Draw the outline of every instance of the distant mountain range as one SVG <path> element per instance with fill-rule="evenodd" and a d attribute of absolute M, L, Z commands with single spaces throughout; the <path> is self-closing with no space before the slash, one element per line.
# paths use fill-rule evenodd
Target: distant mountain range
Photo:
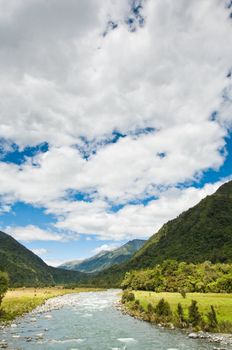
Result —
<path fill-rule="evenodd" d="M 129 260 L 144 244 L 147 241 L 138 239 L 135 239 L 128 242 L 122 246 L 118 248 L 111 251 L 103 251 L 97 254 L 90 258 L 81 261 L 77 260 L 67 262 L 59 266 L 60 268 L 69 270 L 78 271 L 89 273 L 95 273 L 106 269 L 114 265 L 118 265 Z"/>
<path fill-rule="evenodd" d="M 7 272 L 10 278 L 10 286 L 38 286 L 60 284 L 64 284 L 76 282 L 80 282 L 84 277 L 83 273 L 71 271 L 67 271 L 49 266 L 40 258 L 9 235 L 0 231 L 0 271 L 4 271 Z"/>
<path fill-rule="evenodd" d="M 184 212 L 175 219 L 168 222 L 144 244 L 142 248 L 126 263 L 112 267 L 98 274 L 95 280 L 98 284 L 106 286 L 118 286 L 126 271 L 150 268 L 168 259 L 197 263 L 203 262 L 207 260 L 214 263 L 221 262 L 232 262 L 232 181 L 223 184 L 213 195 L 208 196 L 202 200 L 195 206 Z"/>

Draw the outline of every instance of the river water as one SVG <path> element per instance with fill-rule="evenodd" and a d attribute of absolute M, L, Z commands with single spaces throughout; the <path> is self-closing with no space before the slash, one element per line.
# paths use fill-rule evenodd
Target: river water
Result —
<path fill-rule="evenodd" d="M 221 347 L 202 340 L 197 340 L 189 339 L 185 333 L 175 330 L 166 330 L 135 319 L 118 311 L 113 305 L 118 299 L 118 291 L 112 290 L 102 292 L 93 292 L 68 295 L 49 301 L 47 306 L 23 317 L 14 324 L 0 331 L 0 343 L 8 349 L 15 350 L 81 350 L 117 350 L 121 349 L 142 350 L 211 350 Z M 53 308 L 62 303 L 62 308 L 55 310 Z"/>

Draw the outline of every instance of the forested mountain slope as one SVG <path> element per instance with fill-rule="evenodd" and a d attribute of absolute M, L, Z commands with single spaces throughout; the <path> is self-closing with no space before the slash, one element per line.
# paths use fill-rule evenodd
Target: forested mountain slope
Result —
<path fill-rule="evenodd" d="M 111 285 L 119 285 L 125 272 L 132 270 L 137 270 L 152 267 L 168 259 L 187 262 L 200 263 L 208 260 L 214 263 L 219 262 L 232 262 L 232 181 L 223 184 L 213 195 L 208 196 L 202 200 L 195 206 L 184 212 L 175 219 L 168 222 L 155 234 L 151 237 L 137 253 L 126 263 L 106 270 L 98 274 L 97 278 L 100 284 L 108 286 Z"/>
<path fill-rule="evenodd" d="M 6 233 L 0 232 L 0 271 L 3 271 L 7 272 L 10 278 L 10 286 L 35 286 L 52 285 L 62 283 L 68 283 L 79 282 L 81 278 L 84 278 L 84 274 L 78 273 L 79 272 L 66 271 L 49 266 L 40 258 Z"/>

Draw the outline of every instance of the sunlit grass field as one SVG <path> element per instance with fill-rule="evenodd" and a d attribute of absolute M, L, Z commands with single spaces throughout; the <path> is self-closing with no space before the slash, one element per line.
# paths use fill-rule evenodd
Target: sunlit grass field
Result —
<path fill-rule="evenodd" d="M 199 309 L 204 315 L 210 311 L 210 305 L 213 305 L 217 314 L 218 321 L 228 321 L 232 322 L 232 294 L 206 293 L 187 293 L 185 298 L 182 297 L 180 293 L 167 293 L 163 292 L 159 293 L 143 291 L 132 291 L 135 295 L 135 299 L 139 300 L 141 305 L 146 309 L 148 303 L 151 303 L 154 307 L 160 299 L 163 298 L 168 301 L 170 305 L 173 312 L 175 312 L 177 308 L 177 304 L 181 303 L 183 307 L 185 315 L 187 316 L 188 310 L 192 300 L 196 300 L 198 303 Z"/>
<path fill-rule="evenodd" d="M 36 307 L 44 303 L 48 299 L 50 298 L 67 294 L 85 292 L 95 291 L 99 291 L 101 289 L 91 288 L 85 288 L 65 289 L 57 287 L 52 287 L 50 288 L 36 288 L 38 289 L 30 288 L 18 288 L 13 290 L 9 290 L 3 300 L 0 312 L 0 321 L 8 321 L 12 320 L 16 317 L 20 316 L 25 313 L 32 311 Z"/>

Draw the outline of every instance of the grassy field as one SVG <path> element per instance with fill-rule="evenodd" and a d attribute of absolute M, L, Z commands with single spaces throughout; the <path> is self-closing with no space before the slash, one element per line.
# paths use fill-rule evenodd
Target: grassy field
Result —
<path fill-rule="evenodd" d="M 179 293 L 160 293 L 141 291 L 133 291 L 135 298 L 139 300 L 141 305 L 146 309 L 148 303 L 151 303 L 154 307 L 160 299 L 163 298 L 168 301 L 171 307 L 172 311 L 176 311 L 178 303 L 181 303 L 183 307 L 185 315 L 187 316 L 188 308 L 192 300 L 196 300 L 198 302 L 199 310 L 205 315 L 210 309 L 210 305 L 213 305 L 217 314 L 218 321 L 228 321 L 232 322 L 232 294 L 227 294 L 205 293 L 187 293 L 185 300 Z"/>
<path fill-rule="evenodd" d="M 38 289 L 30 288 L 20 288 L 8 291 L 5 297 L 4 297 L 0 311 L 0 322 L 4 322 L 12 320 L 17 317 L 23 314 L 32 311 L 36 307 L 44 303 L 47 299 L 58 296 L 74 293 L 94 291 L 98 291 L 101 289 L 91 288 L 87 288 L 65 289 L 57 287 L 52 287 L 50 288 L 36 288 Z"/>

